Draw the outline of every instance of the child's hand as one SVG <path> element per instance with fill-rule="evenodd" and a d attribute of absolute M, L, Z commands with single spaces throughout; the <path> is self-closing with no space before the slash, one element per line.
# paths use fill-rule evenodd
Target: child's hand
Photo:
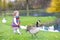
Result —
<path fill-rule="evenodd" d="M 21 23 L 16 23 L 16 25 L 19 25 Z"/>
<path fill-rule="evenodd" d="M 18 25 L 17 23 L 16 25 Z"/>

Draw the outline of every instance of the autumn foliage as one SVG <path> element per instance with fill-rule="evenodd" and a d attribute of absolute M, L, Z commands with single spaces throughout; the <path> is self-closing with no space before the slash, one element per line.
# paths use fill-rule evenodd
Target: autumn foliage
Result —
<path fill-rule="evenodd" d="M 60 12 L 60 0 L 51 0 L 50 7 L 47 8 L 47 12 Z"/>

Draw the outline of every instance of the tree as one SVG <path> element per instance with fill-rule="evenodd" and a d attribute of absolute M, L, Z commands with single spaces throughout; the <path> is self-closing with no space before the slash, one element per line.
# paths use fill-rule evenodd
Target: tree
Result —
<path fill-rule="evenodd" d="M 7 5 L 7 0 L 2 0 L 2 4 L 1 2 L 2 6 L 2 10 L 4 11 L 3 16 L 7 15 L 6 14 L 6 10 L 8 6 Z"/>
<path fill-rule="evenodd" d="M 47 12 L 51 13 L 55 13 L 55 16 L 58 18 L 60 18 L 60 0 L 51 0 L 50 7 L 47 8 Z"/>
<path fill-rule="evenodd" d="M 51 12 L 49 13 L 56 12 L 60 12 L 60 0 L 51 0 L 51 2 L 50 7 L 47 8 L 47 12 Z"/>
<path fill-rule="evenodd" d="M 0 0 L 0 11 L 2 7 L 2 3 L 1 5 L 2 1 Z"/>
<path fill-rule="evenodd" d="M 51 2 L 50 7 L 47 8 L 47 12 L 51 13 L 55 13 L 56 18 L 55 23 L 56 28 L 60 31 L 60 0 L 51 0 Z M 57 25 L 57 26 L 56 27 L 56 25 Z"/>

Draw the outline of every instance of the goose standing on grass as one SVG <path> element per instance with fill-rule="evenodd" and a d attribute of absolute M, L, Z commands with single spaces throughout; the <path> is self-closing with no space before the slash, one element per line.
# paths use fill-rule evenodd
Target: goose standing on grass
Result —
<path fill-rule="evenodd" d="M 20 26 L 21 29 L 27 29 L 27 25 L 25 26 Z"/>
<path fill-rule="evenodd" d="M 3 17 L 2 23 L 6 23 L 6 19 L 4 18 Z"/>
<path fill-rule="evenodd" d="M 31 25 L 27 26 L 27 31 L 33 35 L 36 35 L 40 30 L 40 28 L 39 27 L 29 26 Z"/>

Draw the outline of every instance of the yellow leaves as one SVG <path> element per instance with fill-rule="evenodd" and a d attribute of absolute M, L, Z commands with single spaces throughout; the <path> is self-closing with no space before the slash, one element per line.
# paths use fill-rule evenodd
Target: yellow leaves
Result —
<path fill-rule="evenodd" d="M 7 4 L 6 0 L 2 0 L 4 1 L 0 4 L 2 4 L 2 8 L 5 9 L 6 9 L 7 5 Z"/>
<path fill-rule="evenodd" d="M 55 12 L 60 12 L 60 8 L 59 8 L 55 10 L 57 11 Z"/>
<path fill-rule="evenodd" d="M 51 6 L 56 6 L 55 2 L 51 2 Z"/>
<path fill-rule="evenodd" d="M 56 8 L 50 7 L 52 8 L 48 8 L 47 11 L 48 12 L 55 12 L 56 10 Z"/>
<path fill-rule="evenodd" d="M 1 0 L 0 1 L 0 8 L 2 5 L 1 2 L 2 4 Z"/>
<path fill-rule="evenodd" d="M 52 0 L 50 5 L 51 6 L 47 8 L 47 12 L 60 12 L 60 0 Z"/>

